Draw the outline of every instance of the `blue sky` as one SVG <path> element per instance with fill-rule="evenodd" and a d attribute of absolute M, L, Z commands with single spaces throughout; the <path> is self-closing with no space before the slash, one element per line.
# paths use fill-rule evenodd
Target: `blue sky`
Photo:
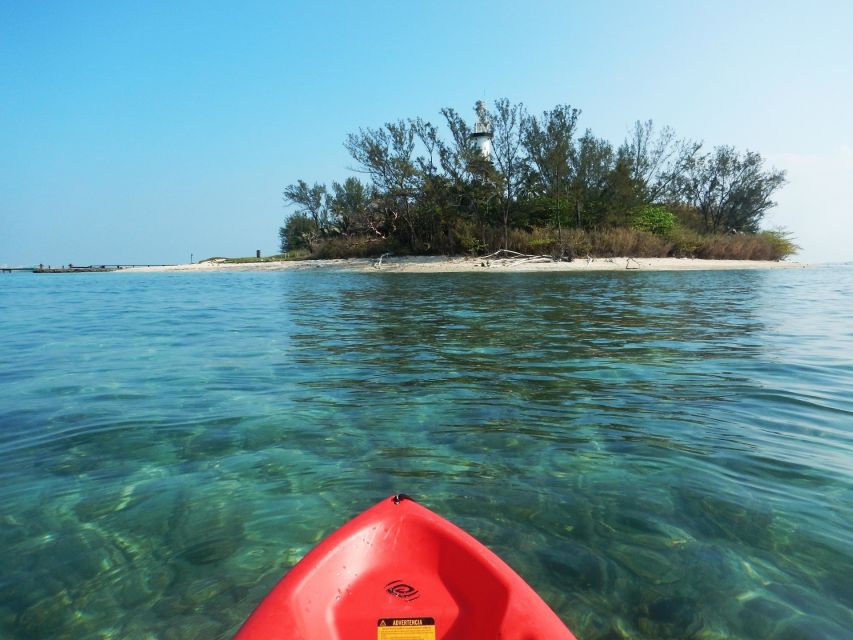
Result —
<path fill-rule="evenodd" d="M 537 112 L 563 102 L 582 109 L 581 125 L 617 144 L 634 120 L 650 118 L 686 137 L 758 151 L 790 178 L 765 226 L 784 225 L 794 232 L 808 262 L 853 260 L 853 49 L 849 35 L 853 6 L 850 2 L 437 2 L 224 3 L 220 2 L 0 2 L 0 264 L 175 263 L 218 255 L 274 254 L 283 217 L 282 188 L 298 179 L 328 182 L 346 177 L 351 163 L 342 145 L 347 133 L 400 118 L 420 116 L 438 123 L 443 105 L 470 115 L 474 100 L 507 97 Z"/>

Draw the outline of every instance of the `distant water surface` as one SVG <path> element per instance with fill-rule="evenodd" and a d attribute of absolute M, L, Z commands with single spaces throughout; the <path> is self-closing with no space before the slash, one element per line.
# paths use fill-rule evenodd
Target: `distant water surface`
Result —
<path fill-rule="evenodd" d="M 544 597 L 582 640 L 625 638 L 849 639 L 853 615 L 853 266 L 794 270 L 658 273 L 468 274 L 312 273 L 0 275 L 0 638 L 228 638 L 282 574 L 322 537 L 387 494 L 403 491 L 468 530 L 504 558 Z"/>

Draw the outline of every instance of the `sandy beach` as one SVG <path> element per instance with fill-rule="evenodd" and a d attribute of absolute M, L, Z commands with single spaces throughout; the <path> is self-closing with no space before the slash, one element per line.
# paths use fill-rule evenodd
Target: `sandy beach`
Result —
<path fill-rule="evenodd" d="M 375 259 L 345 259 L 230 263 L 217 259 L 197 263 L 166 266 L 141 267 L 122 269 L 121 273 L 140 272 L 196 272 L 310 270 L 329 270 L 359 272 L 447 273 L 452 272 L 542 272 L 585 271 L 674 271 L 697 270 L 774 269 L 806 268 L 806 263 L 779 261 L 711 260 L 680 258 L 579 258 L 571 262 L 555 262 L 543 260 L 522 260 L 432 256 L 396 257 L 384 258 L 380 265 Z"/>

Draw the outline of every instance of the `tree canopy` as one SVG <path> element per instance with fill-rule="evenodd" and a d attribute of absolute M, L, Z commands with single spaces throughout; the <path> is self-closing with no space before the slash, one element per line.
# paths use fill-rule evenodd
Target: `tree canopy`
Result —
<path fill-rule="evenodd" d="M 629 228 L 660 236 L 683 230 L 701 234 L 756 233 L 766 212 L 775 205 L 771 197 L 785 182 L 784 172 L 766 168 L 763 157 L 755 151 L 741 152 L 728 145 L 705 149 L 703 143 L 679 138 L 670 127 L 657 128 L 651 120 L 636 122 L 618 146 L 579 127 L 581 110 L 561 104 L 536 116 L 528 113 L 523 104 L 503 99 L 496 100 L 491 107 L 478 103 L 471 123 L 452 108 L 441 109 L 442 128 L 420 118 L 404 119 L 349 134 L 344 144 L 354 161 L 356 174 L 340 183 L 310 185 L 301 179 L 283 189 L 285 203 L 295 208 L 280 231 L 282 251 L 344 242 L 370 244 L 409 253 L 447 253 L 476 252 L 509 244 L 519 234 L 555 236 L 553 242 L 566 250 L 566 231 L 600 232 L 608 229 Z M 484 155 L 472 135 L 474 130 L 490 134 L 491 153 Z"/>

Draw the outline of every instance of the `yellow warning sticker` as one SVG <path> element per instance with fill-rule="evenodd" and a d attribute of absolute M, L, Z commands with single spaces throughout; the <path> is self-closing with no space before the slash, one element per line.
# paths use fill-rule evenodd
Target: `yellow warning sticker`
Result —
<path fill-rule="evenodd" d="M 424 617 L 420 618 L 383 618 L 378 620 L 377 627 L 377 640 L 435 640 L 435 622 L 433 618 Z"/>

